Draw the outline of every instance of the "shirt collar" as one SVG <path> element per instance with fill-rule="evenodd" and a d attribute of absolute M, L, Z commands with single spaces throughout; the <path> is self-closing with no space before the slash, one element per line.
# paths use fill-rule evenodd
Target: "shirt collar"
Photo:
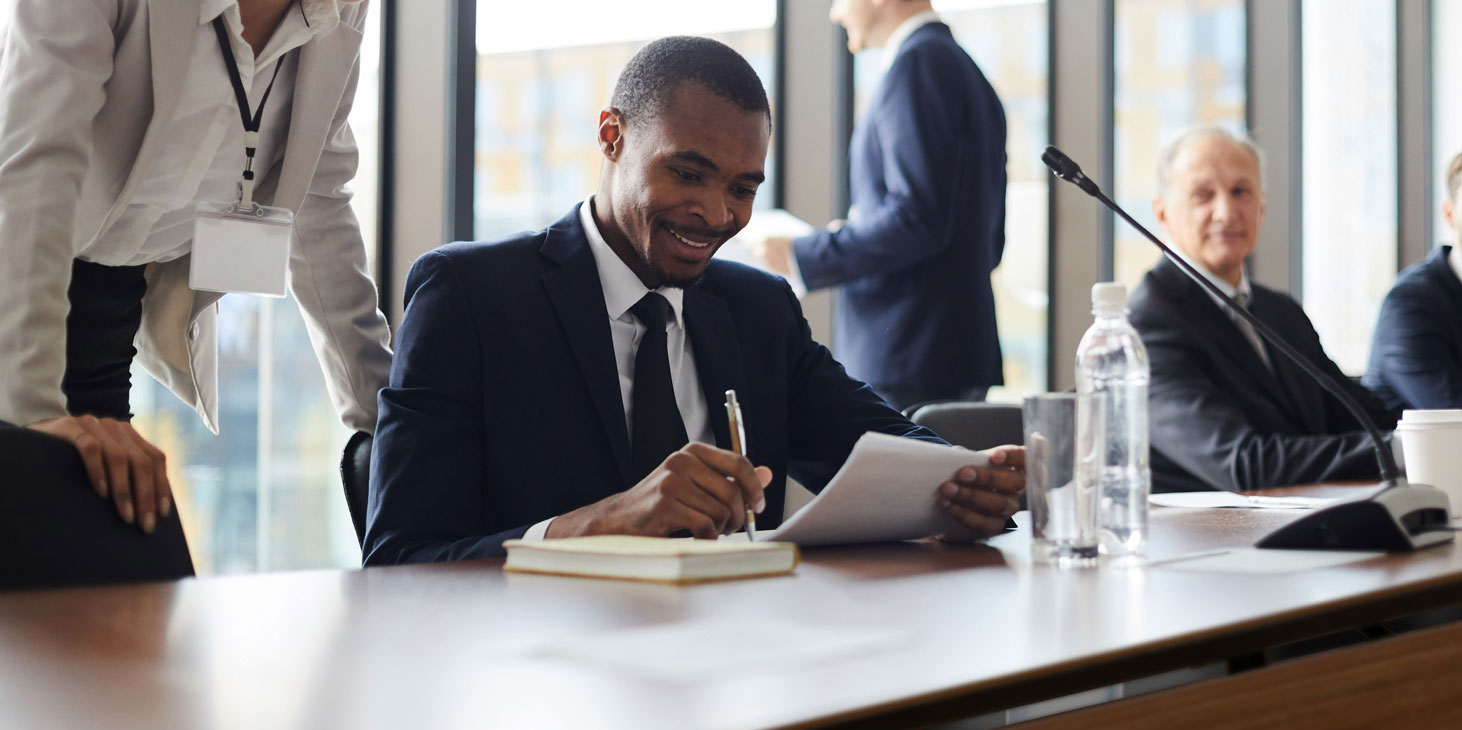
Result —
<path fill-rule="evenodd" d="M 622 259 L 610 248 L 599 229 L 593 214 L 594 196 L 590 195 L 580 207 L 580 219 L 594 257 L 605 300 L 606 310 L 611 320 L 620 320 L 641 299 L 650 291 Z M 653 290 L 664 296 L 671 306 L 676 325 L 683 328 L 682 313 L 684 289 L 676 287 L 663 286 Z"/>
<path fill-rule="evenodd" d="M 885 72 L 891 67 L 902 46 L 913 33 L 924 26 L 933 23 L 940 22 L 940 17 L 937 12 L 930 10 L 918 13 L 904 20 L 890 35 L 883 48 L 882 59 L 882 67 Z"/>
<path fill-rule="evenodd" d="M 1252 286 L 1246 271 L 1241 268 L 1241 276 L 1238 286 L 1236 287 L 1209 271 L 1206 267 L 1191 258 L 1178 248 L 1172 246 L 1171 251 L 1190 264 L 1206 279 L 1213 284 L 1228 297 L 1232 298 L 1241 292 L 1247 301 L 1252 302 Z M 1204 288 L 1204 292 L 1222 308 L 1228 307 L 1227 303 L 1217 297 L 1210 291 Z"/>
<path fill-rule="evenodd" d="M 1448 255 L 1448 262 L 1453 273 L 1462 281 L 1462 253 L 1459 253 L 1462 249 L 1457 246 L 1450 247 Z"/>
<path fill-rule="evenodd" d="M 279 27 L 267 45 L 274 46 L 276 41 L 297 32 L 305 34 L 308 39 L 318 38 L 334 30 L 340 23 L 339 0 L 294 0 L 282 19 Z M 199 25 L 211 24 L 215 17 L 223 16 L 231 31 L 241 32 L 241 22 L 236 0 L 201 0 L 199 6 Z M 291 46 L 303 45 L 302 41 Z M 266 46 L 266 56 L 269 50 Z"/>

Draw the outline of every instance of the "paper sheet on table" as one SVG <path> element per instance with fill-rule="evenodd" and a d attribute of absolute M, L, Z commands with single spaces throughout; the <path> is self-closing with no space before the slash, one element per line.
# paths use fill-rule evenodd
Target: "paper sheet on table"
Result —
<path fill-rule="evenodd" d="M 1381 556 L 1386 553 L 1379 552 L 1319 551 L 1251 548 L 1237 548 L 1228 550 L 1212 551 L 1162 560 L 1153 561 L 1149 566 L 1185 570 L 1253 574 L 1284 574 L 1338 566 Z"/>
<path fill-rule="evenodd" d="M 1308 497 L 1247 496 L 1225 491 L 1199 491 L 1170 493 L 1150 494 L 1149 499 L 1150 504 L 1167 507 L 1196 508 L 1290 509 L 1313 509 L 1333 503 L 1336 499 Z"/>
<path fill-rule="evenodd" d="M 822 545 L 882 542 L 923 538 L 956 528 L 959 524 L 936 505 L 936 489 L 963 465 L 988 466 L 987 455 L 933 443 L 870 432 L 861 436 L 845 463 L 821 493 L 777 529 L 758 533 L 757 539 L 794 542 L 800 545 Z"/>
<path fill-rule="evenodd" d="M 878 629 L 863 630 L 792 622 L 771 617 L 729 616 L 702 620 L 611 631 L 589 636 L 576 636 L 542 647 L 538 653 L 552 657 L 593 663 L 619 670 L 627 670 L 664 681 L 685 682 L 724 676 L 730 673 L 816 662 L 891 648 L 908 639 L 905 631 Z"/>
<path fill-rule="evenodd" d="M 766 266 L 760 259 L 752 255 L 749 242 L 775 236 L 795 238 L 805 235 L 815 229 L 813 226 L 782 209 L 756 210 L 746 226 L 734 237 L 721 246 L 715 255 L 718 260 L 728 260 L 765 270 Z"/>

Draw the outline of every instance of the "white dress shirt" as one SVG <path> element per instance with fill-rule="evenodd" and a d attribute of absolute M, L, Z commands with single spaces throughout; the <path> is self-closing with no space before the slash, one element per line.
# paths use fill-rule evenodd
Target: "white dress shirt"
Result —
<path fill-rule="evenodd" d="M 275 64 L 282 64 L 262 116 L 253 169 L 261 174 L 275 168 L 282 155 L 290 118 L 297 63 L 293 50 L 334 29 L 339 23 L 338 7 L 333 0 L 301 0 L 288 9 L 258 59 L 242 35 L 242 24 L 236 0 L 201 0 L 193 55 L 176 111 L 168 128 L 168 144 L 160 151 L 124 212 L 79 258 L 104 265 L 131 266 L 177 259 L 191 251 L 195 205 L 202 201 L 234 202 L 245 161 L 242 121 L 213 24 L 214 18 L 223 17 L 244 87 L 248 93 L 251 117 L 274 75 Z"/>
<path fill-rule="evenodd" d="M 1462 280 L 1462 247 L 1457 246 L 1453 246 L 1449 252 L 1448 258 L 1450 266 L 1453 272 L 1458 276 L 1459 280 Z"/>
<path fill-rule="evenodd" d="M 586 233 L 598 272 L 609 321 L 627 431 L 633 433 L 632 401 L 636 352 L 647 328 L 629 310 L 651 291 L 608 245 L 598 228 L 593 213 L 594 198 L 590 196 L 580 207 L 580 221 Z M 684 289 L 663 286 L 653 290 L 669 301 L 674 316 L 667 320 L 667 346 L 672 382 L 678 408 L 690 441 L 714 444 L 715 438 L 710 424 L 708 407 L 698 374 L 691 343 L 686 334 L 683 316 Z M 529 528 L 523 539 L 542 539 L 551 523 L 552 517 Z"/>

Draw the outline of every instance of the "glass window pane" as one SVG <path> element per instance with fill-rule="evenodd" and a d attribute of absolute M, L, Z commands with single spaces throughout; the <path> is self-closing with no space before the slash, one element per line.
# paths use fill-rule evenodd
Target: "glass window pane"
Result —
<path fill-rule="evenodd" d="M 1432 25 L 1433 73 L 1432 104 L 1433 155 L 1432 164 L 1434 233 L 1433 240 L 1425 243 L 1427 251 L 1434 245 L 1454 243 L 1455 233 L 1442 218 L 1440 208 L 1449 195 L 1446 178 L 1447 168 L 1453 157 L 1462 151 L 1462 95 L 1455 92 L 1456 77 L 1450 70 L 1462 68 L 1462 47 L 1455 40 L 1462 31 L 1462 3 L 1450 1 L 1432 3 L 1433 21 Z"/>
<path fill-rule="evenodd" d="M 1395 279 L 1397 256 L 1396 6 L 1394 0 L 1330 0 L 1302 5 L 1303 211 L 1303 305 L 1316 327 L 1327 354 L 1349 375 L 1364 373 L 1378 306 Z"/>
<path fill-rule="evenodd" d="M 1152 200 L 1157 196 L 1156 182 L 1158 158 L 1162 146 L 1189 125 L 1212 124 L 1243 132 L 1247 104 L 1245 46 L 1246 14 L 1244 0 L 1116 0 L 1114 23 L 1115 94 L 1114 99 L 1114 198 L 1131 215 L 1159 236 L 1163 235 L 1152 214 Z M 1114 279 L 1127 285 L 1131 291 L 1162 254 L 1154 246 L 1118 219 L 1114 228 Z"/>
<path fill-rule="evenodd" d="M 992 274 L 1006 385 L 992 390 L 990 400 L 1017 400 L 1025 394 L 1047 390 L 1048 232 L 1048 174 L 1039 157 L 1048 142 L 1048 12 L 1045 0 L 936 0 L 934 6 L 994 87 L 1003 104 L 1007 120 L 1007 162 L 1006 241 L 1000 265 Z M 854 116 L 858 119 L 881 78 L 880 51 L 872 50 L 857 55 L 854 64 Z"/>
<path fill-rule="evenodd" d="M 297 306 L 292 297 L 281 300 L 230 294 L 218 302 L 220 435 L 210 434 L 196 414 L 138 366 L 133 368 L 131 400 L 136 428 L 167 454 L 170 480 L 199 575 L 259 570 L 359 566 L 360 553 L 344 501 L 338 466 L 348 433 L 336 415 Z M 349 119 L 360 151 L 360 169 L 353 185 L 353 210 L 361 222 L 369 259 L 374 262 L 378 198 L 379 8 L 378 1 L 370 5 L 360 59 L 360 81 Z"/>
<path fill-rule="evenodd" d="M 550 0 L 508 4 L 478 0 L 474 223 L 476 239 L 491 239 L 551 224 L 597 188 L 601 159 L 595 136 L 598 113 L 609 101 L 613 86 L 624 64 L 645 43 L 663 36 L 692 34 L 716 38 L 740 52 L 754 68 L 773 98 L 776 0 L 744 0 L 719 5 L 714 13 L 685 0 L 635 0 L 614 4 L 584 0 Z M 756 207 L 771 206 L 773 155 L 769 152 L 767 176 Z"/>

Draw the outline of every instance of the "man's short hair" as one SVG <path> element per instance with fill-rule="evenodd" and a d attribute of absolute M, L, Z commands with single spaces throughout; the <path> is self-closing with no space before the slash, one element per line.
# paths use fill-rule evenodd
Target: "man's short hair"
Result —
<path fill-rule="evenodd" d="M 672 36 L 653 41 L 642 48 L 630 59 L 617 80 L 610 102 L 628 125 L 655 118 L 664 108 L 673 92 L 686 82 L 697 83 L 717 96 L 733 103 L 746 112 L 761 112 L 771 122 L 770 107 L 763 84 L 747 61 L 733 49 L 713 39 L 689 36 Z"/>
<path fill-rule="evenodd" d="M 1458 196 L 1459 188 L 1462 188 L 1462 152 L 1452 158 L 1447 168 L 1446 179 L 1448 194 L 1448 199 L 1456 203 Z"/>
<path fill-rule="evenodd" d="M 1266 163 L 1264 153 L 1253 139 L 1244 133 L 1237 133 L 1218 125 L 1199 125 L 1188 128 L 1181 132 L 1162 149 L 1159 155 L 1157 177 L 1159 195 L 1165 195 L 1172 178 L 1173 166 L 1177 158 L 1188 145 L 1200 139 L 1219 138 L 1236 145 L 1244 150 L 1255 160 L 1260 172 L 1259 187 L 1263 191 Z"/>

